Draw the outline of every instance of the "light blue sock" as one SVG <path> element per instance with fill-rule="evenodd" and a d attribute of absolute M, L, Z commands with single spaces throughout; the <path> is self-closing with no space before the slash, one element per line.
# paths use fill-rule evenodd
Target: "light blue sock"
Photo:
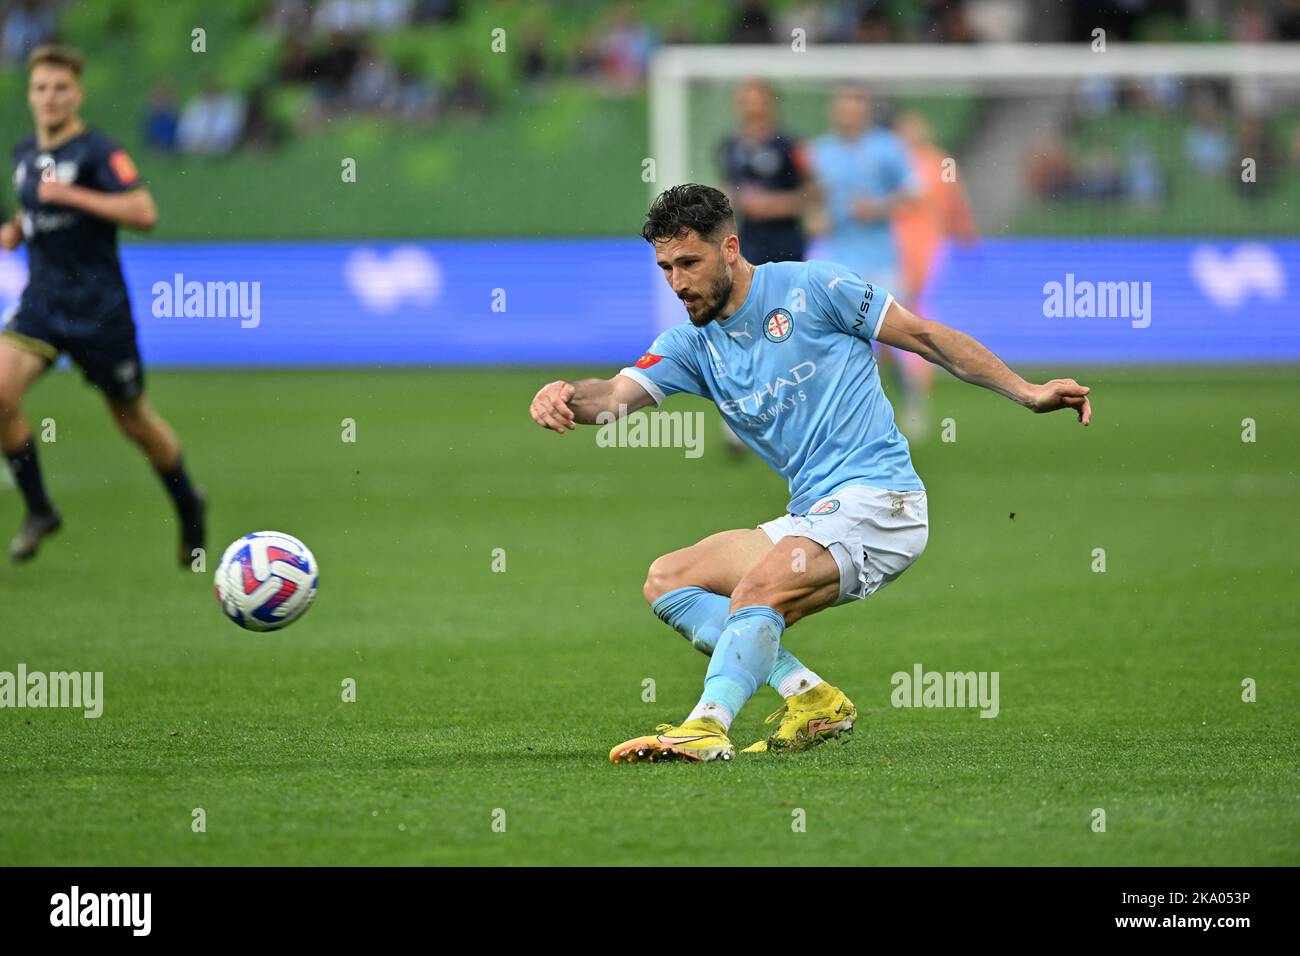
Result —
<path fill-rule="evenodd" d="M 729 616 L 730 598 L 692 586 L 675 589 L 664 594 L 651 607 L 658 617 L 692 643 L 694 647 L 707 655 L 712 654 Z M 807 668 L 786 647 L 781 647 L 766 682 L 785 697 L 821 682 L 821 678 Z"/>
<path fill-rule="evenodd" d="M 652 606 L 652 610 L 658 617 L 692 643 L 693 646 L 707 655 L 711 655 L 724 628 L 729 612 L 730 598 L 698 587 L 690 586 L 675 589 L 664 594 Z"/>
<path fill-rule="evenodd" d="M 757 606 L 738 609 L 729 616 L 711 658 L 701 699 L 688 720 L 708 715 L 721 721 L 726 728 L 772 671 L 780 646 L 780 640 L 785 628 L 783 616 L 772 607 Z"/>

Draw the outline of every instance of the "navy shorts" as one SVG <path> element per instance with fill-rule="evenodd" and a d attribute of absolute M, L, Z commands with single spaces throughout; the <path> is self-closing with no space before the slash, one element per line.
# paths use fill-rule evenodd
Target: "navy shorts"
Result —
<path fill-rule="evenodd" d="M 46 301 L 40 303 L 25 295 L 0 332 L 23 348 L 41 355 L 53 364 L 63 352 L 81 369 L 87 381 L 101 390 L 113 401 L 126 402 L 139 398 L 144 391 L 144 376 L 129 301 L 124 298 L 100 310 L 98 315 L 73 314 L 69 308 Z"/>

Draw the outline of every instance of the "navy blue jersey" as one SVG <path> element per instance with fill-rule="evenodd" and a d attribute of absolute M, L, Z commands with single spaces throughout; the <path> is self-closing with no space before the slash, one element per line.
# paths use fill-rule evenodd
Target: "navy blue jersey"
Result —
<path fill-rule="evenodd" d="M 39 148 L 35 135 L 20 141 L 13 150 L 13 179 L 20 207 L 22 231 L 28 250 L 29 292 L 73 309 L 93 308 L 107 301 L 127 298 L 117 250 L 117 224 L 66 206 L 40 203 L 37 193 L 42 177 L 103 192 L 120 193 L 139 186 L 139 177 L 127 153 L 98 131 L 89 128 L 51 151 Z"/>
<path fill-rule="evenodd" d="M 755 141 L 736 136 L 723 140 L 718 149 L 718 163 L 728 184 L 734 189 L 746 186 L 752 186 L 771 191 L 793 191 L 801 188 L 805 177 L 797 144 L 792 138 L 777 133 L 767 140 Z M 804 239 L 801 224 L 797 217 L 761 220 L 752 220 L 738 214 L 738 227 L 743 253 L 750 262 L 757 264 L 772 261 L 800 260 L 804 254 Z"/>

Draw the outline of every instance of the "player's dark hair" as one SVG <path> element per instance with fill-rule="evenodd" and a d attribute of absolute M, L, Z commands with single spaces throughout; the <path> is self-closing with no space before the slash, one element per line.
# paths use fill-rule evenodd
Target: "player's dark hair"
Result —
<path fill-rule="evenodd" d="M 27 61 L 27 70 L 29 74 L 39 65 L 50 65 L 64 68 L 70 70 L 76 77 L 80 78 L 84 68 L 84 57 L 78 52 L 70 48 L 55 44 L 43 44 L 34 48 L 29 55 Z"/>
<path fill-rule="evenodd" d="M 702 239 L 716 241 L 736 230 L 735 218 L 727 196 L 715 188 L 698 184 L 685 184 L 672 187 L 659 194 L 651 204 L 641 235 L 650 243 L 683 237 L 690 231 L 697 232 Z"/>

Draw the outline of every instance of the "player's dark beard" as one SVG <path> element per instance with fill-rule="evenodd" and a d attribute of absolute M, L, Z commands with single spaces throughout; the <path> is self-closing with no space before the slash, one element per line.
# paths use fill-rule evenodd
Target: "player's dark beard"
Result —
<path fill-rule="evenodd" d="M 697 315 L 688 311 L 688 316 L 693 324 L 698 327 L 704 327 L 717 318 L 728 301 L 732 292 L 733 282 L 729 273 L 725 271 L 719 279 L 710 289 L 706 300 L 710 303 L 709 307 L 703 312 Z"/>

